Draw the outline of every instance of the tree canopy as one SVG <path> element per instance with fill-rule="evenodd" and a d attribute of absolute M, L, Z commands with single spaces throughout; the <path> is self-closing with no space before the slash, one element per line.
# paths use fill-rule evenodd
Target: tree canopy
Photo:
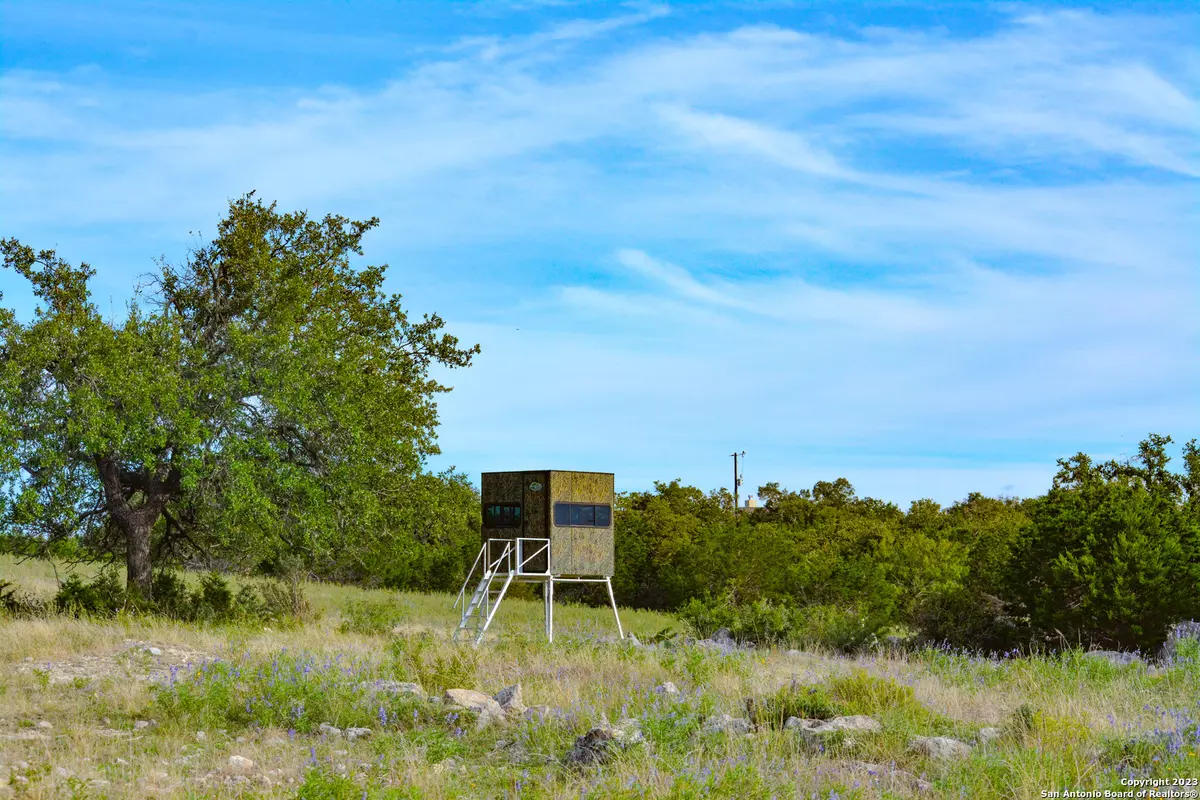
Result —
<path fill-rule="evenodd" d="M 379 220 L 354 221 L 332 214 L 317 222 L 303 212 L 281 213 L 250 194 L 233 201 L 213 240 L 192 251 L 182 265 L 163 264 L 137 292 L 122 320 L 102 318 L 88 285 L 95 272 L 86 264 L 72 266 L 51 250 L 36 251 L 12 238 L 1 243 L 5 267 L 28 279 L 39 302 L 31 320 L 23 324 L 11 310 L 0 308 L 0 497 L 5 526 L 46 543 L 78 533 L 99 550 L 125 555 L 129 583 L 149 595 L 152 569 L 159 559 L 196 548 L 271 555 L 282 548 L 315 556 L 394 524 L 400 500 L 422 490 L 418 476 L 426 456 L 437 453 L 435 396 L 449 390 L 430 376 L 430 366 L 467 367 L 479 346 L 461 347 L 435 313 L 411 321 L 398 296 L 383 291 L 386 266 L 354 267 L 350 256 L 362 254 L 361 241 Z"/>

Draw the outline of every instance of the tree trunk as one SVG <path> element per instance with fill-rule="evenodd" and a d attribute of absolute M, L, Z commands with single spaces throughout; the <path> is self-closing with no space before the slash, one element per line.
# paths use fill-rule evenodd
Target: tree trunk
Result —
<path fill-rule="evenodd" d="M 147 523 L 144 516 L 138 514 L 139 518 L 133 519 L 124 528 L 126 543 L 127 588 L 136 587 L 142 598 L 148 600 L 152 599 L 152 566 L 150 550 L 151 536 L 155 520 Z"/>
<path fill-rule="evenodd" d="M 145 470 L 124 470 L 116 460 L 98 456 L 95 460 L 105 495 L 107 510 L 112 521 L 126 537 L 127 587 L 138 591 L 143 599 L 152 599 L 152 577 L 151 538 L 154 527 L 169 503 L 180 492 L 180 479 L 177 471 L 167 468 L 152 472 Z M 129 501 L 135 497 L 141 500 L 135 506 Z"/>

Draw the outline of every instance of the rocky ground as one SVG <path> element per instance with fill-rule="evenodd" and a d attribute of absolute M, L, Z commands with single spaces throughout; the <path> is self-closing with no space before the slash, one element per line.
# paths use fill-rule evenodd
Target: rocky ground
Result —
<path fill-rule="evenodd" d="M 446 797 L 1035 797 L 1052 789 L 1120 790 L 1121 780 L 1198 777 L 1200 652 L 1184 634 L 1163 661 L 1103 652 L 1024 658 L 984 658 L 933 650 L 848 657 L 791 649 L 755 650 L 721 635 L 702 641 L 679 636 L 644 643 L 636 637 L 672 624 L 659 615 L 628 615 L 633 637 L 617 640 L 602 612 L 565 606 L 553 646 L 539 634 L 536 603 L 512 602 L 497 620 L 496 634 L 477 649 L 449 641 L 450 619 L 435 598 L 409 596 L 413 617 L 403 627 L 369 634 L 347 634 L 334 602 L 323 619 L 285 631 L 252 625 L 209 627 L 133 618 L 102 620 L 0 618 L 0 797 L 301 797 L 305 798 Z"/>

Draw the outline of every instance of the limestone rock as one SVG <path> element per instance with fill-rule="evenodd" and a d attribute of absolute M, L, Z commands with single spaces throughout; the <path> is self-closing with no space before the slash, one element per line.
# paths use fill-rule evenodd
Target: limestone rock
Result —
<path fill-rule="evenodd" d="M 949 737 L 930 737 L 918 736 L 909 741 L 909 750 L 917 754 L 940 760 L 944 760 L 967 757 L 972 749 L 970 745 Z"/>
<path fill-rule="evenodd" d="M 710 717 L 703 723 L 702 730 L 706 733 L 748 734 L 752 728 L 750 721 L 744 718 L 733 717 L 727 713 L 716 717 Z"/>
<path fill-rule="evenodd" d="M 318 733 L 329 736 L 332 738 L 337 738 L 342 736 L 342 730 L 328 723 L 322 722 L 318 727 Z"/>
<path fill-rule="evenodd" d="M 444 702 L 449 705 L 455 706 L 478 713 L 491 713 L 499 716 L 503 714 L 503 708 L 496 700 L 481 692 L 465 689 L 447 689 L 444 696 Z"/>
<path fill-rule="evenodd" d="M 379 680 L 375 681 L 359 683 L 359 688 L 370 694 L 385 693 L 400 695 L 424 696 L 425 692 L 419 683 L 391 680 Z"/>
<path fill-rule="evenodd" d="M 667 681 L 656 687 L 655 691 L 660 694 L 673 695 L 680 693 L 674 682 Z"/>
<path fill-rule="evenodd" d="M 977 741 L 981 744 L 988 744 L 999 739 L 1003 734 L 1002 728 L 994 727 L 983 727 L 977 734 Z"/>
<path fill-rule="evenodd" d="M 644 744 L 645 740 L 636 719 L 625 719 L 615 725 L 605 724 L 593 728 L 583 735 L 577 738 L 572 748 L 566 756 L 566 762 L 571 765 L 586 765 L 607 763 L 619 752 L 631 747 Z"/>
<path fill-rule="evenodd" d="M 238 755 L 230 755 L 228 763 L 231 770 L 240 773 L 248 772 L 253 769 L 254 763 L 251 759 Z"/>
<path fill-rule="evenodd" d="M 802 742 L 812 749 L 823 750 L 833 744 L 838 744 L 847 748 L 853 748 L 857 745 L 856 735 L 874 733 L 883 729 L 879 722 L 868 716 L 862 715 L 855 715 L 825 720 L 813 720 L 791 717 L 785 723 L 785 729 L 796 730 Z"/>
<path fill-rule="evenodd" d="M 443 698 L 446 705 L 474 712 L 477 716 L 476 724 L 477 728 L 482 728 L 494 721 L 500 721 L 504 719 L 505 711 L 496 700 L 480 692 L 464 689 L 447 689 Z"/>
<path fill-rule="evenodd" d="M 493 698 L 506 713 L 515 714 L 523 714 L 526 708 L 523 702 L 521 683 L 506 687 L 496 694 Z"/>
<path fill-rule="evenodd" d="M 366 739 L 372 735 L 372 731 L 370 728 L 362 727 L 350 727 L 345 730 L 345 737 L 352 742 L 361 739 Z"/>

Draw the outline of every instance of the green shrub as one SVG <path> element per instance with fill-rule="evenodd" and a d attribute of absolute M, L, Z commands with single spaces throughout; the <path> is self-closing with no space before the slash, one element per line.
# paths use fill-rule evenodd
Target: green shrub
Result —
<path fill-rule="evenodd" d="M 127 596 L 114 567 L 106 566 L 91 582 L 85 583 L 77 573 L 70 574 L 62 583 L 53 601 L 53 606 L 57 612 L 76 616 L 111 616 L 126 606 Z"/>
<path fill-rule="evenodd" d="M 212 571 L 201 578 L 199 592 L 192 598 L 197 608 L 197 615 L 206 618 L 218 619 L 230 617 L 235 607 L 234 602 L 234 595 L 227 582 L 219 573 Z"/>
<path fill-rule="evenodd" d="M 152 578 L 152 593 L 155 610 L 172 617 L 179 618 L 186 618 L 193 613 L 193 603 L 186 584 L 182 578 L 173 572 L 163 570 L 155 573 Z"/>
<path fill-rule="evenodd" d="M 794 641 L 798 644 L 822 646 L 841 652 L 851 653 L 871 649 L 880 643 L 877 632 L 881 626 L 855 609 L 826 605 L 813 605 L 798 611 L 793 629 Z"/>
<path fill-rule="evenodd" d="M 857 670 L 848 675 L 830 678 L 827 682 L 828 692 L 838 700 L 847 713 L 872 715 L 884 711 L 899 708 L 910 708 L 920 705 L 911 687 L 902 685 L 891 679 L 874 676 L 863 670 Z"/>
<path fill-rule="evenodd" d="M 1167 470 L 1165 447 L 1172 439 L 1153 435 L 1140 444 L 1139 456 L 1127 465 L 1114 462 L 1096 465 L 1084 453 L 1062 461 L 1051 491 L 1030 503 L 1029 523 L 1020 535 L 1011 569 L 1010 590 L 1027 609 L 1032 627 L 1048 641 L 1061 641 L 1121 650 L 1155 651 L 1165 641 L 1171 624 L 1200 614 L 1200 594 L 1194 590 L 1200 578 L 1200 523 L 1179 500 L 1187 481 Z M 1200 466 L 1200 454 L 1193 449 L 1191 458 Z"/>
<path fill-rule="evenodd" d="M 258 588 L 261 595 L 264 609 L 267 616 L 277 622 L 301 622 L 316 619 L 317 613 L 304 593 L 303 584 L 297 580 L 288 581 L 282 580 L 266 580 L 258 582 Z"/>
<path fill-rule="evenodd" d="M 0 614 L 12 616 L 30 616 L 42 613 L 45 605 L 37 599 L 23 592 L 19 591 L 16 585 L 8 581 L 0 580 Z"/>
<path fill-rule="evenodd" d="M 778 729 L 782 728 L 790 716 L 805 719 L 828 719 L 845 714 L 845 708 L 842 703 L 830 695 L 825 687 L 818 685 L 806 685 L 793 681 L 766 698 L 748 701 L 748 711 L 751 721 L 756 725 Z"/>
<path fill-rule="evenodd" d="M 885 620 L 876 621 L 851 608 L 821 605 L 791 607 L 763 599 L 750 604 L 738 604 L 730 592 L 719 597 L 693 598 L 675 613 L 698 636 L 706 638 L 723 628 L 728 630 L 734 639 L 760 646 L 796 645 L 824 647 L 843 652 L 856 652 L 876 646 L 879 641 L 878 633 Z"/>
<path fill-rule="evenodd" d="M 367 635 L 377 635 L 389 633 L 393 628 L 409 619 L 411 614 L 410 610 L 391 598 L 383 600 L 355 600 L 348 602 L 342 612 L 343 620 L 338 629 L 344 633 L 355 633 Z"/>
<path fill-rule="evenodd" d="M 692 598 L 675 612 L 676 616 L 690 628 L 698 637 L 709 638 L 719 630 L 724 629 L 732 630 L 737 625 L 738 615 L 737 608 L 727 596 L 719 599 L 708 598 Z"/>

